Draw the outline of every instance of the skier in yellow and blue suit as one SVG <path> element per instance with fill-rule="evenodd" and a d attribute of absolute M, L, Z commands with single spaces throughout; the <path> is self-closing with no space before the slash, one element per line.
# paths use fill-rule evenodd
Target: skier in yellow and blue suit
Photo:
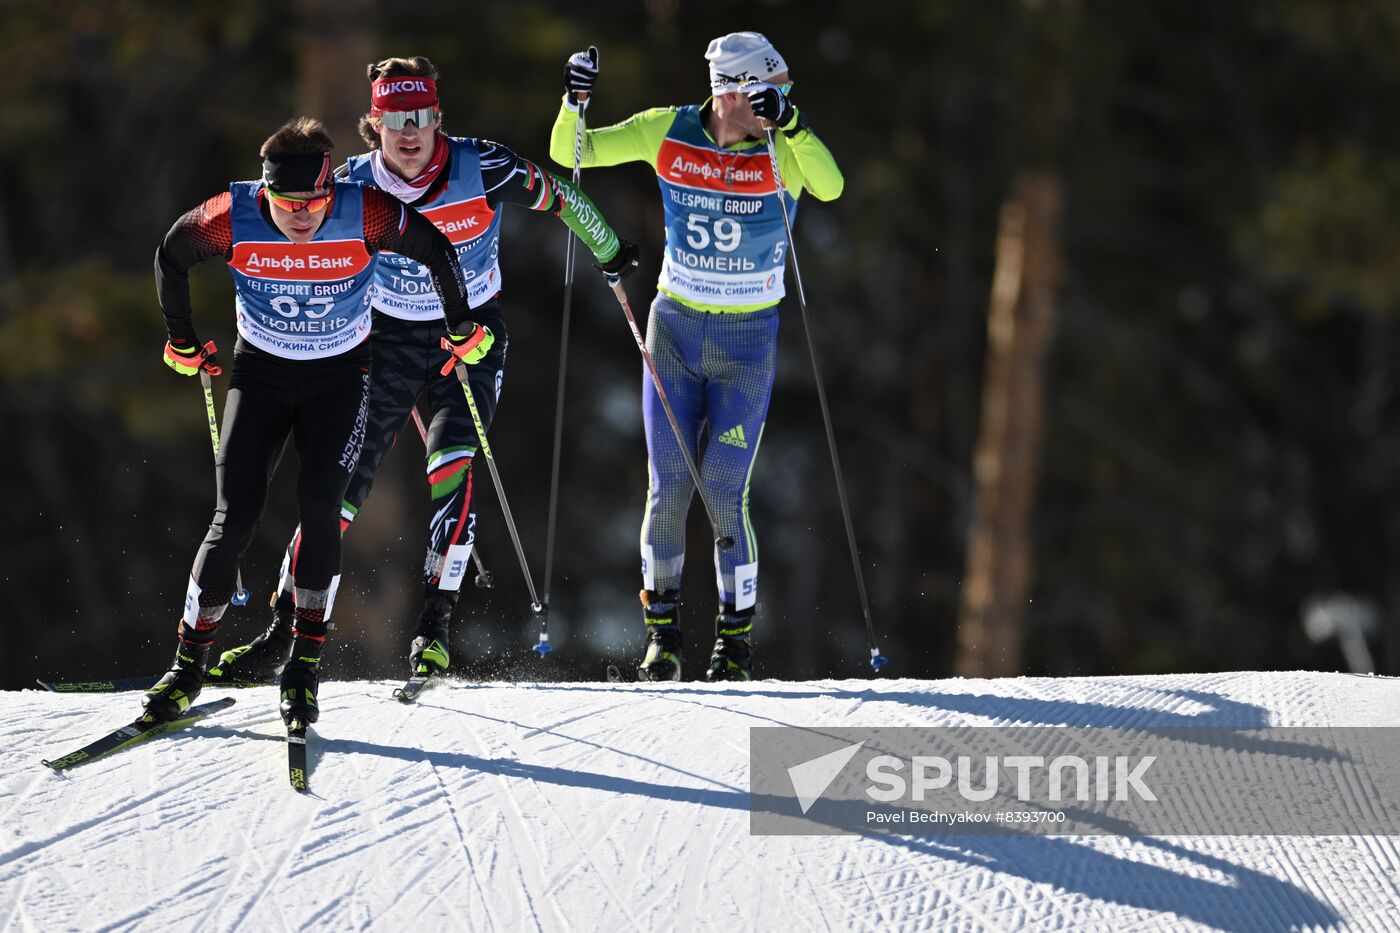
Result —
<path fill-rule="evenodd" d="M 716 639 L 707 674 L 709 680 L 747 680 L 751 675 L 751 630 L 757 598 L 758 548 L 747 505 L 750 481 L 766 417 L 774 376 L 779 303 L 783 295 L 787 243 L 781 209 L 793 219 L 803 190 L 826 202 L 840 196 L 844 182 L 833 157 L 788 96 L 792 86 L 786 62 L 762 34 L 740 31 L 713 40 L 706 51 L 712 96 L 702 105 L 649 109 L 615 125 L 585 130 L 580 165 L 591 168 L 641 160 L 653 166 L 661 190 L 666 226 L 666 251 L 647 327 L 646 343 L 693 458 L 707 423 L 710 438 L 697 464 L 717 522 L 715 537 L 732 536 L 735 545 L 715 552 L 719 604 Z M 643 407 L 649 462 L 649 493 L 641 531 L 644 621 L 647 627 L 647 651 L 639 671 L 650 680 L 679 680 L 682 662 L 679 593 L 684 556 L 684 523 L 695 488 L 654 386 L 643 377 Z M 550 155 L 562 165 L 572 166 L 579 109 L 598 77 L 597 58 L 580 51 L 566 65 L 566 96 L 551 133 Z M 777 192 L 765 130 L 774 126 L 776 154 L 785 190 Z"/>

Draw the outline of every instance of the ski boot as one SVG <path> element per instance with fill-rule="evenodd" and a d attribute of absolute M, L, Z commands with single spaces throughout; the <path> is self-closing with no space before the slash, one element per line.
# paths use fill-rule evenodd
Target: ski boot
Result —
<path fill-rule="evenodd" d="M 168 722 L 177 719 L 189 708 L 201 691 L 204 681 L 204 669 L 212 643 L 192 644 L 180 639 L 173 665 L 158 682 L 147 691 L 143 704 L 146 719 L 156 722 Z"/>
<path fill-rule="evenodd" d="M 274 601 L 273 620 L 266 630 L 249 644 L 236 647 L 222 653 L 213 667 L 206 672 L 206 682 L 211 684 L 228 683 L 272 683 L 290 656 L 292 644 L 292 609 L 279 607 Z"/>
<path fill-rule="evenodd" d="M 645 656 L 638 670 L 638 679 L 645 681 L 680 681 L 683 660 L 682 639 L 679 624 L 679 593 L 676 589 L 659 593 L 643 589 L 640 596 L 644 609 L 644 620 L 647 630 L 647 648 Z"/>
<path fill-rule="evenodd" d="M 443 675 L 450 664 L 449 637 L 450 621 L 457 594 L 444 591 L 435 591 L 427 595 L 414 637 L 411 641 L 409 659 L 411 673 L 416 676 Z"/>
<path fill-rule="evenodd" d="M 314 724 L 319 718 L 318 698 L 320 645 L 303 639 L 298 639 L 293 655 L 282 669 L 280 680 L 280 714 L 289 727 L 295 719 L 304 724 Z"/>
<path fill-rule="evenodd" d="M 710 682 L 729 681 L 747 681 L 751 679 L 751 652 L 750 637 L 754 610 L 751 608 L 737 612 L 727 605 L 722 605 L 716 620 L 716 638 L 706 676 Z"/>

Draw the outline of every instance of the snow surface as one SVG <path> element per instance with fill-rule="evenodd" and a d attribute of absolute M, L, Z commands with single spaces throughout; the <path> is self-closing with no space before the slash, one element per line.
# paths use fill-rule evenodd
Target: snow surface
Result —
<path fill-rule="evenodd" d="M 1400 857 L 1394 837 L 750 837 L 747 811 L 748 727 L 761 725 L 848 726 L 942 725 L 1223 726 L 1400 725 L 1400 680 L 1314 673 L 1230 673 L 1186 676 L 1008 680 L 763 682 L 725 689 L 703 684 L 444 684 L 410 708 L 389 699 L 393 683 L 339 682 L 322 685 L 323 720 L 314 730 L 309 797 L 286 787 L 282 733 L 273 688 L 234 691 L 238 704 L 199 725 L 61 776 L 39 765 L 132 717 L 138 696 L 74 696 L 31 691 L 0 693 L 0 930 L 780 929 L 1076 930 L 1349 928 L 1394 929 L 1400 926 Z"/>

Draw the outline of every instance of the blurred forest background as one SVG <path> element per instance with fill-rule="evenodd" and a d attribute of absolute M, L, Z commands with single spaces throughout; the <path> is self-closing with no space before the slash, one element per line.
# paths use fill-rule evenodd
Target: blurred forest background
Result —
<path fill-rule="evenodd" d="M 164 333 L 150 273 L 155 244 L 178 215 L 234 180 L 258 176 L 257 145 L 288 116 L 308 112 L 330 122 L 342 158 L 361 150 L 352 122 L 368 106 L 364 64 L 389 55 L 427 54 L 439 65 L 447 131 L 499 140 L 545 165 L 567 54 L 596 43 L 603 66 L 590 124 L 612 123 L 649 106 L 704 101 L 708 40 L 740 28 L 765 32 L 790 62 L 798 102 L 845 169 L 846 194 L 830 205 L 804 198 L 796 235 L 879 640 L 893 676 L 1115 674 L 1242 669 L 1363 668 L 1400 672 L 1400 373 L 1400 55 L 1400 5 L 1382 0 L 1252 2 L 1067 0 L 905 0 L 856 6 L 795 0 L 414 3 L 4 0 L 0 50 L 6 69 L 0 135 L 0 686 L 153 672 L 167 663 L 190 564 L 213 509 L 213 474 L 199 388 L 160 365 Z M 453 638 L 459 671 L 480 676 L 591 678 L 640 654 L 637 538 L 645 484 L 638 355 L 611 294 L 586 264 L 576 277 L 555 580 L 542 581 L 565 239 L 556 219 L 512 210 L 503 227 L 504 302 L 513 338 L 493 446 L 539 587 L 550 589 L 556 654 L 537 662 L 528 597 L 485 470 L 479 474 L 478 540 L 497 586 L 466 591 Z M 758 648 L 763 677 L 868 675 L 864 629 L 793 287 L 784 308 L 777 387 L 750 498 L 763 553 Z M 401 439 L 348 541 L 329 676 L 400 675 L 417 601 L 426 509 L 421 447 L 411 431 Z M 663 238 L 655 176 L 640 164 L 584 173 L 584 186 L 620 233 L 642 244 L 644 262 L 628 286 L 639 315 L 651 300 Z M 292 451 L 242 570 L 254 602 L 225 616 L 221 648 L 256 634 L 292 526 Z M 713 581 L 708 533 L 695 505 L 684 608 L 693 677 L 712 637 Z M 192 276 L 200 335 L 233 346 L 230 276 L 211 262 Z M 1336 634 L 1370 629 L 1345 655 Z"/>

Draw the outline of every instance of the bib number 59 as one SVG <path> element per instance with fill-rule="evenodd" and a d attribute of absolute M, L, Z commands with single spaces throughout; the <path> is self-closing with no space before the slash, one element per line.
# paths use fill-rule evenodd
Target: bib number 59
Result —
<path fill-rule="evenodd" d="M 742 236 L 742 228 L 738 222 L 728 216 L 712 219 L 706 214 L 693 213 L 688 216 L 686 226 L 686 242 L 694 250 L 704 250 L 712 244 L 721 252 L 732 252 L 739 247 Z"/>

